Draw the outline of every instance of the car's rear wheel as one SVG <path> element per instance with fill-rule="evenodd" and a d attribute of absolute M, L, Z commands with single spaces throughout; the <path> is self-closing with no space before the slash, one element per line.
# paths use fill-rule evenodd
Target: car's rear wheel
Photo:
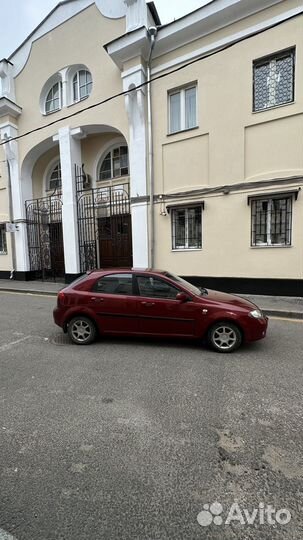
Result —
<path fill-rule="evenodd" d="M 76 316 L 69 322 L 68 327 L 68 334 L 70 338 L 75 344 L 82 345 L 87 345 L 91 343 L 95 340 L 97 333 L 96 327 L 94 323 L 89 318 L 82 316 Z"/>
<path fill-rule="evenodd" d="M 222 321 L 215 324 L 211 327 L 208 333 L 208 342 L 213 349 L 219 352 L 224 353 L 230 353 L 235 350 L 241 345 L 242 341 L 242 336 L 241 332 L 237 326 L 230 322 L 226 321 Z"/>

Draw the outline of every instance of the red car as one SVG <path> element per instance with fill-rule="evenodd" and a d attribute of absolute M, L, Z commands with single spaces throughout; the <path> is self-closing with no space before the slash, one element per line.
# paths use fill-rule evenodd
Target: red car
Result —
<path fill-rule="evenodd" d="M 131 269 L 111 269 L 107 270 L 95 270 L 81 277 L 58 293 L 57 304 L 53 314 L 55 323 L 66 331 L 74 343 L 83 345 L 93 342 L 98 334 L 148 336 L 199 339 L 205 338 L 214 350 L 221 352 L 232 352 L 243 343 L 258 340 L 265 337 L 268 324 L 268 320 L 256 305 L 240 297 L 224 293 L 197 287 L 177 276 L 166 271 Z"/>

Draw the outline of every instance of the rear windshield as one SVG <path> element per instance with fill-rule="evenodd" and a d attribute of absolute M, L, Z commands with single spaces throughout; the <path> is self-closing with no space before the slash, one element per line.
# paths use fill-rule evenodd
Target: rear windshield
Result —
<path fill-rule="evenodd" d="M 77 278 L 68 285 L 72 287 L 73 287 L 77 285 L 77 284 L 81 282 L 87 277 L 87 273 L 86 273 L 81 276 Z"/>

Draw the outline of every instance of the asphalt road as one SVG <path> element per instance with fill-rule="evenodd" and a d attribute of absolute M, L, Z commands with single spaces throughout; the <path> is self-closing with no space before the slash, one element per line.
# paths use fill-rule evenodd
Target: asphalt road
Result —
<path fill-rule="evenodd" d="M 13 536 L 19 540 L 129 540 L 264 539 L 303 540 L 302 392 L 303 322 L 271 320 L 267 339 L 243 348 L 232 355 L 219 355 L 195 344 L 120 339 L 108 339 L 87 347 L 70 345 L 51 321 L 54 298 L 0 293 L 0 378 L 1 394 L 0 451 L 1 470 L 0 491 L 0 540 Z M 273 519 L 268 520 L 268 504 L 274 507 Z M 215 503 L 210 514 L 204 505 Z"/>

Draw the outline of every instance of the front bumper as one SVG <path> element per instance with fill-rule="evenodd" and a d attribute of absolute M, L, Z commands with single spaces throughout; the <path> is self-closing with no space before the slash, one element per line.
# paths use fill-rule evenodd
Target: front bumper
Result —
<path fill-rule="evenodd" d="M 264 317 L 259 319 L 255 319 L 251 317 L 249 317 L 249 323 L 247 326 L 245 334 L 246 341 L 256 341 L 265 338 L 266 336 L 267 331 L 268 327 L 268 318 L 269 317 L 265 316 Z"/>

